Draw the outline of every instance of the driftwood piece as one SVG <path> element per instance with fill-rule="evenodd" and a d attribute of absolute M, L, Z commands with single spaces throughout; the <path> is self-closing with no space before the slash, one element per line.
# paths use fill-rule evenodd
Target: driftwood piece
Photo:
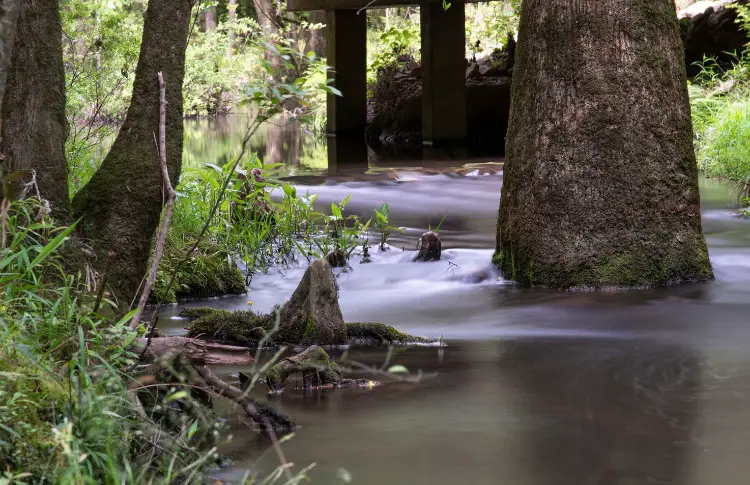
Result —
<path fill-rule="evenodd" d="M 198 364 L 246 365 L 252 363 L 253 359 L 248 348 L 244 347 L 217 344 L 197 339 L 181 337 L 157 337 L 151 339 L 150 346 L 145 338 L 138 340 L 138 350 L 145 348 L 144 357 L 151 359 L 160 358 L 174 351 L 178 351 L 192 362 Z"/>

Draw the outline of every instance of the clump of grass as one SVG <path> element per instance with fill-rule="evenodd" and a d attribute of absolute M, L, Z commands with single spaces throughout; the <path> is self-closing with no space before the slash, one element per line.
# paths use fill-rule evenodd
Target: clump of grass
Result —
<path fill-rule="evenodd" d="M 237 295 L 246 293 L 245 278 L 233 259 L 222 246 L 211 240 L 204 240 L 179 268 L 175 281 L 171 288 L 167 289 L 169 281 L 179 262 L 184 259 L 187 252 L 197 237 L 197 233 L 188 232 L 184 233 L 170 228 L 163 257 L 151 297 L 153 303 L 173 303 L 180 299 L 193 299 L 229 295 Z"/>
<path fill-rule="evenodd" d="M 131 343 L 141 334 L 128 328 L 132 312 L 118 321 L 101 315 L 109 303 L 100 299 L 95 283 L 102 275 L 86 280 L 78 275 L 66 273 L 61 254 L 74 228 L 56 227 L 32 200 L 11 203 L 2 216 L 5 235 L 0 252 L 0 460 L 3 474 L 0 482 L 10 484 L 35 483 L 76 484 L 116 483 L 148 484 L 197 484 L 210 482 L 207 470 L 221 461 L 215 446 L 221 442 L 222 424 L 205 405 L 206 393 L 192 386 L 175 383 L 143 385 L 132 371 L 139 356 L 130 350 Z M 298 483 L 306 471 L 293 475 L 286 466 L 274 472 L 263 483 Z"/>

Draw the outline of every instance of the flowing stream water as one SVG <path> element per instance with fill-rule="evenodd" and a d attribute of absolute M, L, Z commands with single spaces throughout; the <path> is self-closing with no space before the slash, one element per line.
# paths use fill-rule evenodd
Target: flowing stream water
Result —
<path fill-rule="evenodd" d="M 448 347 L 396 349 L 389 361 L 425 375 L 419 383 L 376 377 L 380 384 L 371 388 L 302 392 L 291 383 L 283 394 L 269 399 L 302 425 L 291 439 L 281 444 L 286 457 L 297 469 L 315 462 L 311 475 L 315 484 L 541 484 L 582 485 L 638 484 L 743 485 L 750 483 L 750 242 L 750 221 L 738 218 L 730 207 L 733 197 L 727 185 L 713 180 L 701 180 L 703 224 L 717 281 L 711 283 L 632 292 L 564 292 L 522 288 L 499 277 L 490 266 L 503 175 L 496 159 L 446 153 L 419 161 L 391 162 L 378 157 L 327 164 L 325 146 L 313 145 L 319 159 L 299 164 L 305 142 L 284 138 L 281 160 L 292 165 L 295 175 L 313 174 L 294 179 L 299 191 L 319 192 L 323 205 L 353 194 L 347 209 L 364 215 L 388 201 L 393 223 L 406 229 L 393 240 L 394 250 L 375 253 L 372 264 L 355 264 L 338 278 L 342 311 L 346 321 L 377 321 L 420 336 L 445 339 Z M 232 309 L 267 310 L 289 298 L 305 269 L 301 267 L 254 277 L 248 296 L 187 303 Z M 224 450 L 238 462 L 216 476 L 226 481 L 238 480 L 248 468 L 267 474 L 280 463 L 267 440 L 248 429 L 239 413 L 232 421 L 234 439 Z M 444 260 L 432 263 L 411 263 L 417 238 L 430 225 L 435 226 L 446 216 L 441 229 Z M 384 350 L 351 349 L 347 359 L 379 367 L 387 357 Z M 163 307 L 160 326 L 167 334 L 182 334 L 185 322 L 171 318 L 183 307 Z M 225 377 L 245 368 L 216 368 Z M 476 271 L 484 271 L 489 278 L 477 283 Z M 255 394 L 266 399 L 264 385 L 258 385 Z"/>

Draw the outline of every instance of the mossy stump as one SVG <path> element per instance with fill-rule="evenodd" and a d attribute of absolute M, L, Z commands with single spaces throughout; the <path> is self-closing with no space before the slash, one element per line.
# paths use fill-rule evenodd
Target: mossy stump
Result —
<path fill-rule="evenodd" d="M 317 344 L 322 345 L 340 345 L 346 343 L 346 329 L 338 301 L 338 291 L 331 267 L 326 261 L 316 260 L 308 268 L 293 295 L 283 306 L 280 312 L 280 327 L 278 331 L 278 338 L 283 341 L 297 343 L 301 345 Z"/>
<path fill-rule="evenodd" d="M 330 362 L 328 354 L 319 346 L 313 345 L 296 355 L 283 359 L 269 370 L 266 376 L 266 381 L 271 391 L 276 392 L 283 390 L 283 382 L 291 375 L 296 373 L 303 374 L 303 388 L 309 388 L 337 383 L 343 379 L 339 366 L 334 362 Z"/>

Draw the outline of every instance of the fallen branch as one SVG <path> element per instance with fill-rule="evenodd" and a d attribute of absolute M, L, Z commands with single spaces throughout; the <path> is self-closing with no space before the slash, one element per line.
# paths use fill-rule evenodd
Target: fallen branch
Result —
<path fill-rule="evenodd" d="M 250 365 L 253 359 L 248 348 L 244 347 L 217 344 L 197 339 L 182 337 L 153 337 L 149 345 L 147 338 L 139 339 L 136 348 L 136 352 L 142 347 L 142 357 L 150 359 L 159 359 L 173 351 L 178 351 L 195 364 Z"/>
<path fill-rule="evenodd" d="M 167 199 L 166 206 L 159 230 L 157 241 L 148 276 L 140 298 L 136 312 L 131 323 L 131 328 L 137 328 L 140 323 L 141 317 L 157 275 L 158 270 L 162 257 L 174 207 L 176 194 L 169 177 L 166 153 L 166 111 L 167 107 L 166 94 L 166 86 L 162 72 L 157 73 L 160 90 L 160 115 L 159 138 L 159 152 L 161 160 L 161 168 L 164 186 L 167 193 Z M 151 338 L 151 332 L 149 332 L 149 343 Z"/>
<path fill-rule="evenodd" d="M 265 404 L 257 402 L 248 396 L 239 389 L 223 381 L 214 375 L 207 367 L 195 366 L 194 369 L 198 375 L 202 378 L 206 385 L 219 395 L 235 401 L 253 421 L 260 425 L 264 425 L 267 431 L 274 429 L 294 429 L 296 425 L 289 416 L 276 410 Z"/>

